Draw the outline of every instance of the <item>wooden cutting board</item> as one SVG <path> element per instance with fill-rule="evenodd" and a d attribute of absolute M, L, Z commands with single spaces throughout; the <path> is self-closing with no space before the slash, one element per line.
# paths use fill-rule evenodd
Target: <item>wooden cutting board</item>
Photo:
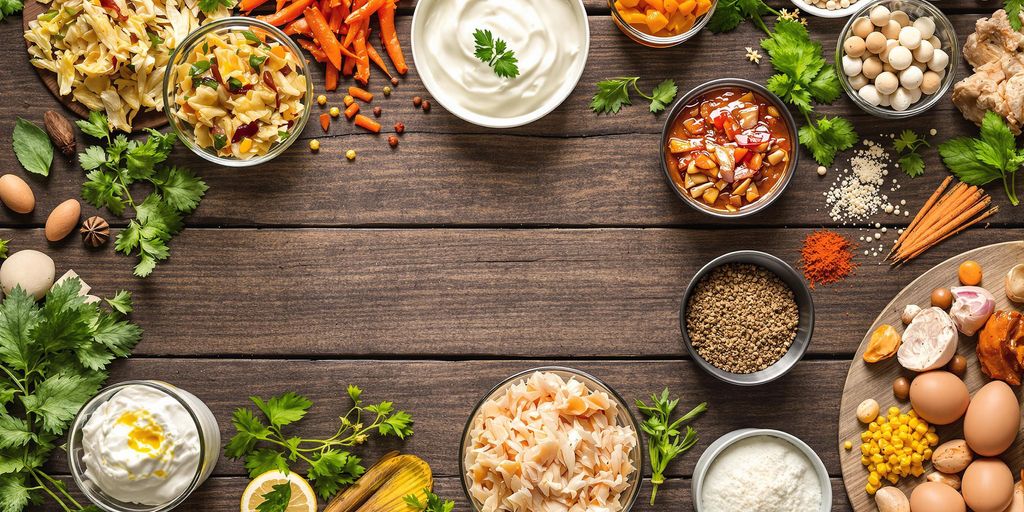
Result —
<path fill-rule="evenodd" d="M 916 304 L 922 308 L 929 307 L 931 290 L 940 287 L 960 286 L 957 275 L 958 266 L 965 260 L 974 260 L 980 263 L 983 270 L 983 286 L 996 297 L 996 309 L 1023 309 L 1007 299 L 1005 292 L 1005 275 L 1013 265 L 1024 263 L 1024 240 L 987 246 L 963 253 L 932 268 L 907 286 L 889 303 L 865 334 L 849 370 L 844 388 L 839 417 L 838 442 L 843 478 L 851 505 L 856 512 L 871 512 L 877 510 L 873 497 L 864 492 L 868 473 L 860 461 L 860 434 L 865 426 L 856 419 L 856 407 L 865 399 L 872 398 L 879 402 L 883 412 L 895 404 L 905 412 L 910 408 L 909 400 L 897 401 L 892 392 L 892 381 L 900 376 L 910 379 L 916 374 L 902 368 L 894 357 L 878 363 L 870 364 L 864 362 L 862 357 L 873 331 L 882 324 L 893 325 L 901 334 L 904 327 L 899 317 L 905 305 Z M 968 361 L 965 383 L 972 394 L 990 380 L 982 374 L 975 352 L 977 338 L 960 335 L 958 350 Z M 1011 447 L 1002 457 L 1017 475 L 1024 462 L 1024 439 L 1019 435 Z M 937 427 L 940 443 L 962 437 L 962 420 L 950 425 Z M 926 480 L 924 475 L 919 478 L 905 478 L 898 486 L 909 496 L 914 486 Z M 853 442 L 853 450 L 847 451 L 842 446 L 845 441 Z M 925 475 L 933 471 L 927 463 Z M 1021 389 L 1015 388 L 1019 399 Z"/>
<path fill-rule="evenodd" d="M 88 108 L 74 100 L 71 95 L 63 96 L 59 95 L 59 87 L 56 75 L 47 70 L 33 67 L 44 85 L 66 108 L 82 118 L 87 118 L 89 114 Z M 167 124 L 167 117 L 162 111 L 145 110 L 138 112 L 132 124 L 135 131 L 145 128 L 159 128 Z M 34 20 L 49 9 L 49 4 L 44 4 L 34 0 L 25 0 L 22 18 L 24 30 L 28 30 L 29 22 Z"/>

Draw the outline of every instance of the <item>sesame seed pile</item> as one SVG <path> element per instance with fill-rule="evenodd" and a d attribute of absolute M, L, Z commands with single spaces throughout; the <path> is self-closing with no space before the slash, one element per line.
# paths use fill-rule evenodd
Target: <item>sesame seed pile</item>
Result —
<path fill-rule="evenodd" d="M 793 292 L 778 276 L 762 267 L 748 264 L 726 264 L 714 269 L 698 283 L 687 306 L 686 317 L 687 332 L 692 344 L 702 358 L 719 368 L 732 373 L 745 374 L 760 371 L 770 366 L 783 357 L 796 337 L 799 315 Z"/>
<path fill-rule="evenodd" d="M 861 144 L 865 147 L 855 150 L 851 159 L 849 168 L 842 170 L 828 191 L 824 193 L 832 220 L 845 224 L 857 221 L 863 221 L 880 211 L 894 212 L 897 208 L 889 202 L 888 197 L 882 193 L 882 188 L 885 184 L 890 158 L 884 147 L 872 141 L 864 140 Z M 900 188 L 893 179 L 892 191 Z"/>

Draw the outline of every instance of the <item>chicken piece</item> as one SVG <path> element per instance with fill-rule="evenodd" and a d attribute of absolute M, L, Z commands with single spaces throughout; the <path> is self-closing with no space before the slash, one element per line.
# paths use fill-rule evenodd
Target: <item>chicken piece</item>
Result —
<path fill-rule="evenodd" d="M 1008 109 L 1001 94 L 1000 85 L 1005 77 L 998 65 L 986 65 L 979 68 L 977 72 L 954 85 L 952 97 L 952 101 L 960 110 L 966 119 L 980 125 L 986 111 L 991 110 L 1001 114 Z M 1011 125 L 1011 130 L 1015 129 Z M 1015 133 L 1019 133 L 1019 128 Z"/>
<path fill-rule="evenodd" d="M 1012 385 L 1021 385 L 1020 373 L 1022 367 L 1018 361 L 1022 354 L 1010 346 L 1009 342 L 1019 330 L 1021 315 L 1015 311 L 1000 311 L 993 314 L 979 334 L 977 346 L 977 354 L 983 373 L 990 378 L 1000 380 Z"/>
<path fill-rule="evenodd" d="M 1004 117 L 1013 133 L 1020 134 L 1024 121 L 1024 99 L 1021 94 L 1024 90 L 1024 33 L 1014 31 L 1009 24 L 1006 12 L 999 9 L 991 17 L 978 20 L 974 33 L 969 36 L 963 48 L 965 59 L 973 66 L 975 73 L 955 84 L 952 99 L 966 119 L 980 125 L 986 111 L 991 110 Z"/>
<path fill-rule="evenodd" d="M 1014 30 L 1009 24 L 1007 13 L 1003 10 L 998 10 L 989 18 L 982 18 L 976 22 L 975 32 L 969 36 L 964 48 L 964 57 L 972 66 L 977 67 L 989 62 L 1002 60 L 1003 57 L 1010 57 L 1006 65 L 1020 64 L 1021 54 L 1024 50 L 1024 35 Z"/>

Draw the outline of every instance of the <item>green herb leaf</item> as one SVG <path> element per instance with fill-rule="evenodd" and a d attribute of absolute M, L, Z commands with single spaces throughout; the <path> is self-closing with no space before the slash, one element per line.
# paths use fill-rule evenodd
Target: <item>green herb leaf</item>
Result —
<path fill-rule="evenodd" d="M 415 511 L 430 512 L 450 512 L 454 510 L 455 502 L 451 500 L 443 501 L 440 497 L 433 493 L 427 488 L 422 490 L 425 497 L 425 502 L 420 500 L 420 498 L 414 494 L 410 494 L 402 498 L 409 508 Z"/>
<path fill-rule="evenodd" d="M 20 512 L 27 506 L 32 496 L 30 488 L 27 484 L 25 475 L 18 473 L 10 474 L 0 475 L 0 511 L 5 512 Z"/>
<path fill-rule="evenodd" d="M 715 33 L 730 31 L 737 27 L 745 19 L 749 19 L 762 26 L 761 17 L 775 11 L 769 7 L 761 0 L 719 0 L 716 6 L 715 11 L 708 23 L 708 28 Z"/>
<path fill-rule="evenodd" d="M 920 145 L 928 145 L 926 141 L 915 132 L 909 129 L 904 129 L 894 140 L 894 148 L 900 153 L 915 151 Z"/>
<path fill-rule="evenodd" d="M 203 86 L 211 88 L 216 90 L 219 86 L 219 82 L 215 79 L 211 77 L 193 77 L 192 80 L 194 87 L 198 88 Z"/>
<path fill-rule="evenodd" d="M 56 435 L 62 434 L 67 425 L 86 401 L 98 391 L 100 382 L 96 380 L 69 372 L 64 372 L 51 376 L 40 383 L 33 394 L 24 397 L 22 401 L 27 411 L 31 412 L 41 418 L 43 430 Z"/>
<path fill-rule="evenodd" d="M 258 70 L 266 60 L 268 58 L 265 56 L 260 56 L 255 54 L 251 54 L 248 60 L 249 64 L 254 70 Z"/>
<path fill-rule="evenodd" d="M 1024 0 L 1005 0 L 1004 7 L 1007 14 L 1009 23 L 1014 30 L 1018 31 L 1022 31 L 1022 22 L 1020 16 L 1021 11 L 1024 6 Z"/>
<path fill-rule="evenodd" d="M 289 471 L 287 459 L 279 452 L 271 449 L 264 448 L 255 451 L 246 457 L 245 466 L 249 473 L 250 478 L 254 478 L 268 471 L 276 470 L 287 473 Z"/>
<path fill-rule="evenodd" d="M 198 61 L 192 64 L 189 71 L 189 76 L 194 77 L 202 74 L 210 70 L 212 65 L 211 61 L 207 60 L 201 60 L 203 61 Z"/>
<path fill-rule="evenodd" d="M 898 161 L 899 166 L 909 177 L 913 178 L 923 174 L 925 166 L 923 158 L 915 151 L 922 146 L 929 146 L 928 142 L 912 130 L 906 129 L 901 132 L 894 140 L 894 148 L 901 156 Z"/>
<path fill-rule="evenodd" d="M 3 21 L 7 17 L 22 11 L 23 7 L 23 3 L 22 0 L 0 0 L 0 21 Z"/>
<path fill-rule="evenodd" d="M 106 115 L 98 111 L 91 111 L 87 120 L 77 120 L 76 124 L 82 132 L 95 138 L 104 139 L 109 137 L 110 133 L 108 121 Z"/>
<path fill-rule="evenodd" d="M 5 239 L 0 239 L 0 259 L 6 259 L 9 255 L 9 251 L 8 246 L 11 240 Z"/>
<path fill-rule="evenodd" d="M 981 186 L 1001 178 L 1002 174 L 999 170 L 977 159 L 975 149 L 977 140 L 967 137 L 961 137 L 948 140 L 939 146 L 939 153 L 948 169 L 961 181 L 969 185 Z"/>
<path fill-rule="evenodd" d="M 277 427 L 285 426 L 300 420 L 305 416 L 308 410 L 312 405 L 312 401 L 304 397 L 291 392 L 288 392 L 282 395 L 271 398 L 265 402 L 259 397 L 250 397 L 254 403 L 264 414 L 272 426 Z"/>
<path fill-rule="evenodd" d="M 223 7 L 229 10 L 234 7 L 235 3 L 234 0 L 198 0 L 198 6 L 203 13 L 209 14 Z"/>
<path fill-rule="evenodd" d="M 831 118 L 823 116 L 814 123 L 800 127 L 798 133 L 800 142 L 811 151 L 813 157 L 820 165 L 827 166 L 831 165 L 837 153 L 853 146 L 858 138 L 851 123 L 845 119 L 837 117 Z"/>
<path fill-rule="evenodd" d="M 124 315 L 128 315 L 133 311 L 132 294 L 131 292 L 124 290 L 119 290 L 112 299 L 105 299 L 107 304 L 114 310 Z"/>
<path fill-rule="evenodd" d="M 916 153 L 908 153 L 908 154 L 901 156 L 898 161 L 900 167 L 909 177 L 914 178 L 924 174 L 925 165 L 922 157 Z"/>
<path fill-rule="evenodd" d="M 164 39 L 159 36 L 151 31 L 147 30 L 147 34 L 150 40 L 151 46 L 155 48 L 158 47 L 164 43 Z"/>
<path fill-rule="evenodd" d="M 657 85 L 653 91 L 650 107 L 651 113 L 657 113 L 662 111 L 675 99 L 678 89 L 675 80 L 667 79 Z"/>
<path fill-rule="evenodd" d="M 150 180 L 161 197 L 166 203 L 179 212 L 186 213 L 192 212 L 198 205 L 208 189 L 206 183 L 185 168 L 174 166 L 169 166 L 158 171 Z"/>
<path fill-rule="evenodd" d="M 249 30 L 245 30 L 241 32 L 244 38 L 249 42 L 258 45 L 262 43 L 262 40 L 253 31 Z"/>
<path fill-rule="evenodd" d="M 490 30 L 482 29 L 476 29 L 473 35 L 475 43 L 474 56 L 492 68 L 497 76 L 504 78 L 514 78 L 519 75 L 518 62 L 514 51 L 508 50 L 506 41 L 499 38 L 495 38 Z"/>
<path fill-rule="evenodd" d="M 227 139 L 226 135 L 222 134 L 213 134 L 214 146 L 216 150 L 220 150 L 224 148 L 227 144 Z M 286 137 L 287 133 L 288 132 L 284 132 Z M 280 138 L 280 131 L 279 136 Z"/>
<path fill-rule="evenodd" d="M 623 105 L 631 105 L 629 89 L 634 86 L 640 77 L 620 77 L 618 78 L 604 80 L 597 83 L 598 93 L 592 98 L 591 107 L 593 111 L 599 114 L 618 113 Z"/>
<path fill-rule="evenodd" d="M 980 186 L 998 179 L 1002 179 L 1007 196 L 1013 206 L 1019 205 L 1014 180 L 1016 173 L 1024 162 L 1024 151 L 1017 149 L 1015 139 L 1002 117 L 990 111 L 984 115 L 980 132 L 980 139 L 963 137 L 949 140 L 939 146 L 939 151 L 944 163 L 955 176 L 965 183 Z"/>
<path fill-rule="evenodd" d="M 13 134 L 13 145 L 15 153 L 20 163 L 27 171 L 44 176 L 48 176 L 53 158 L 53 146 L 47 134 L 40 128 L 34 124 L 19 117 L 16 122 Z"/>
<path fill-rule="evenodd" d="M 287 482 L 273 486 L 271 491 L 262 496 L 265 501 L 256 506 L 258 512 L 287 512 L 288 506 L 291 499 L 292 491 L 290 482 Z"/>
<path fill-rule="evenodd" d="M 678 398 L 672 401 L 667 387 L 660 396 L 651 394 L 651 406 L 638 399 L 634 403 L 647 419 L 639 426 L 648 436 L 648 444 L 652 474 L 652 493 L 650 503 L 654 505 L 658 487 L 665 482 L 664 472 L 671 461 L 694 446 L 698 440 L 696 432 L 688 423 L 707 410 L 706 402 L 700 404 L 681 417 L 674 420 L 670 419 L 679 402 Z M 685 435 L 679 430 L 686 424 Z"/>
<path fill-rule="evenodd" d="M 306 476 L 319 496 L 326 500 L 338 492 L 342 487 L 353 484 L 365 472 L 365 468 L 360 465 L 361 459 L 345 451 L 328 449 L 310 464 L 310 469 Z"/>

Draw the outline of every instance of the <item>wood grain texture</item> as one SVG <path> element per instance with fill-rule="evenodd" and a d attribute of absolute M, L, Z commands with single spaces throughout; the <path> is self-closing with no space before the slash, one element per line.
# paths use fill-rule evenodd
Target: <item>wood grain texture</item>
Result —
<path fill-rule="evenodd" d="M 115 254 L 109 246 L 96 253 L 83 249 L 76 237 L 56 247 L 46 245 L 41 230 L 19 231 L 0 230 L 0 238 L 13 238 L 12 250 L 35 248 L 55 255 L 59 274 L 72 267 L 100 294 L 110 296 L 122 286 L 134 291 L 137 308 L 133 318 L 147 331 L 137 355 L 259 355 L 317 357 L 456 358 L 489 357 L 685 357 L 677 320 L 680 296 L 695 272 L 711 258 L 732 250 L 758 248 L 796 265 L 802 240 L 811 230 L 554 229 L 548 230 L 233 230 L 188 229 L 173 242 L 171 259 L 146 280 L 129 278 L 134 259 Z M 887 301 L 922 270 L 950 256 L 990 242 L 1021 239 L 1018 230 L 973 230 L 948 241 L 905 268 L 890 270 L 872 257 L 857 256 L 861 267 L 850 281 L 814 290 L 817 323 L 809 353 L 816 356 L 851 355 L 865 330 Z M 844 229 L 843 234 L 855 239 L 862 232 Z"/>
<path fill-rule="evenodd" d="M 1004 277 L 1010 268 L 1024 261 L 1024 240 L 977 248 L 943 262 L 922 274 L 897 295 L 882 311 L 865 335 L 852 362 L 844 387 L 839 417 L 838 440 L 853 439 L 856 446 L 863 426 L 856 419 L 856 407 L 866 398 L 874 398 L 886 409 L 893 404 L 905 409 L 910 402 L 897 402 L 892 395 L 892 381 L 900 376 L 913 378 L 914 373 L 903 369 L 894 358 L 875 364 L 864 363 L 862 357 L 873 331 L 884 323 L 903 331 L 900 315 L 905 304 L 916 304 L 927 308 L 932 288 L 957 286 L 957 267 L 965 260 L 976 260 L 984 271 L 983 286 L 996 297 L 996 310 L 1020 310 L 1019 306 L 1010 302 L 1005 294 Z M 844 482 L 855 512 L 870 512 L 875 510 L 874 501 L 864 491 L 868 473 L 861 464 L 859 449 L 840 454 Z M 977 338 L 960 335 L 958 351 L 969 361 L 964 381 L 972 394 L 990 381 L 981 372 L 975 350 Z M 1024 462 L 1024 442 L 1018 439 L 1001 457 L 1015 470 Z M 942 442 L 962 437 L 962 421 L 936 428 Z M 915 485 L 924 479 L 911 479 L 900 482 L 899 487 L 909 494 Z"/>

